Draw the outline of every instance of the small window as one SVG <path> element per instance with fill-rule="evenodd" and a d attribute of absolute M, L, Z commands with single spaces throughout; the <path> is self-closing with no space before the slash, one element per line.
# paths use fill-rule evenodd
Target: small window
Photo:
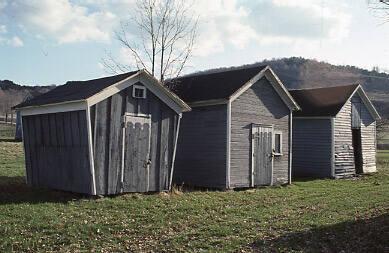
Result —
<path fill-rule="evenodd" d="M 134 98 L 142 98 L 142 99 L 146 98 L 146 88 L 143 86 L 138 85 L 134 85 L 133 88 L 133 92 L 132 94 Z"/>
<path fill-rule="evenodd" d="M 282 155 L 282 132 L 275 132 L 274 135 L 274 154 L 277 155 Z"/>

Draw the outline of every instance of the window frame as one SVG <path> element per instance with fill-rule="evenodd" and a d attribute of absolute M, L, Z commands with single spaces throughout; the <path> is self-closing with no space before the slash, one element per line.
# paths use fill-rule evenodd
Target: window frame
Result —
<path fill-rule="evenodd" d="M 283 147 L 282 142 L 283 138 L 283 134 L 282 131 L 274 131 L 273 138 L 273 151 L 275 152 L 273 152 L 275 156 L 281 156 L 283 155 L 282 151 Z M 281 152 L 278 152 L 274 149 L 276 148 L 275 145 L 276 135 L 279 135 L 280 137 L 280 142 L 279 147 L 280 145 L 280 149 L 279 151 Z"/>
<path fill-rule="evenodd" d="M 132 96 L 133 98 L 142 99 L 146 99 L 146 87 L 145 87 L 141 85 L 135 85 L 134 83 L 132 90 L 133 88 L 132 92 Z M 143 90 L 143 95 L 142 97 L 138 96 L 136 96 L 136 90 L 138 89 Z"/>

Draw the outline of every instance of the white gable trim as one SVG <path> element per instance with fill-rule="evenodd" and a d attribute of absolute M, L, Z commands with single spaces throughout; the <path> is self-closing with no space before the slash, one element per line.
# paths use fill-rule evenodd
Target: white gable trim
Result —
<path fill-rule="evenodd" d="M 169 90 L 161 84 L 149 74 L 145 71 L 141 70 L 136 74 L 117 83 L 110 86 L 98 93 L 92 96 L 87 99 L 88 106 L 92 106 L 117 93 L 124 89 L 128 88 L 138 82 L 142 83 L 147 89 L 153 93 L 166 104 L 178 114 L 190 110 L 190 107 L 184 102 L 176 96 Z"/>
<path fill-rule="evenodd" d="M 269 66 L 267 66 L 256 75 L 233 94 L 229 98 L 231 102 L 238 98 L 241 95 L 260 79 L 264 77 L 270 82 L 280 97 L 290 110 L 300 110 L 300 107 L 298 105 L 294 100 L 283 84 Z"/>
<path fill-rule="evenodd" d="M 352 93 L 343 105 L 342 107 L 336 115 L 335 117 L 338 116 L 338 115 L 346 103 L 351 100 L 351 99 L 357 92 L 364 104 L 367 108 L 371 115 L 375 120 L 377 120 L 381 119 L 381 117 L 375 108 L 370 99 L 369 99 L 362 86 L 359 84 Z"/>
<path fill-rule="evenodd" d="M 166 104 L 177 113 L 179 114 L 186 111 L 190 111 L 191 109 L 187 104 L 165 87 L 157 80 L 144 70 L 142 70 L 129 77 L 106 88 L 92 96 L 84 100 L 68 101 L 60 103 L 42 105 L 18 108 L 17 111 L 20 111 L 22 116 L 53 113 L 72 111 L 85 110 L 89 107 L 92 106 L 117 93 L 133 85 L 138 82 L 140 82 Z"/>
<path fill-rule="evenodd" d="M 60 103 L 43 105 L 39 106 L 24 107 L 16 110 L 20 112 L 21 116 L 37 115 L 42 114 L 46 114 L 63 112 L 72 111 L 86 110 L 87 106 L 87 104 L 85 100 L 80 100 L 76 101 L 72 101 Z"/>

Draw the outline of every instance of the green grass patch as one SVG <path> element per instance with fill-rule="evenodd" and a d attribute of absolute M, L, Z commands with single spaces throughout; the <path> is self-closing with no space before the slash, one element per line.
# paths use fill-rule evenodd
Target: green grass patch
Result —
<path fill-rule="evenodd" d="M 15 134 L 15 129 L 16 131 L 15 125 L 0 123 L 0 141 L 3 140 L 9 140 L 14 138 Z"/>
<path fill-rule="evenodd" d="M 222 192 L 214 191 L 202 191 L 171 194 L 131 194 L 94 200 L 81 195 L 27 187 L 24 183 L 24 163 L 21 143 L 4 142 L 0 143 L 0 252 L 42 252 L 46 251 L 73 252 L 95 251 L 104 252 L 128 251 L 133 252 L 338 252 L 384 252 L 388 250 L 389 227 L 389 151 L 378 153 L 379 163 L 379 173 L 347 180 L 318 180 L 294 182 L 291 186 Z"/>

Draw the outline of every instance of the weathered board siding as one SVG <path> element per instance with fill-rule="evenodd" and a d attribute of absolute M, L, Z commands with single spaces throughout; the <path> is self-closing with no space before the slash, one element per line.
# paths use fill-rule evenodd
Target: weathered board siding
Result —
<path fill-rule="evenodd" d="M 30 185 L 47 187 L 56 189 L 91 194 L 92 190 L 91 182 L 92 177 L 90 171 L 88 144 L 86 116 L 86 111 L 75 111 L 68 112 L 29 116 L 23 116 L 22 121 L 23 125 L 24 141 L 26 160 L 26 165 L 27 183 Z"/>
<path fill-rule="evenodd" d="M 335 178 L 344 177 L 355 175 L 355 170 L 354 153 L 352 139 L 352 130 L 351 126 L 352 118 L 351 110 L 352 106 L 351 101 L 347 101 L 346 103 L 336 116 L 334 120 L 334 151 L 335 161 L 334 165 L 335 171 Z"/>
<path fill-rule="evenodd" d="M 362 149 L 363 171 L 365 173 L 376 172 L 376 123 L 368 110 L 364 104 L 362 104 L 361 111 L 361 135 Z"/>
<path fill-rule="evenodd" d="M 288 172 L 289 160 L 289 117 L 290 111 L 267 79 L 263 78 L 256 83 L 231 103 L 231 150 L 230 173 L 230 188 L 246 187 L 250 187 L 251 177 L 251 124 L 269 124 L 274 125 L 274 131 L 282 131 L 282 156 L 275 156 L 273 166 L 273 184 L 280 184 L 287 183 L 289 176 Z"/>
<path fill-rule="evenodd" d="M 344 106 L 335 119 L 335 177 L 341 177 L 350 176 L 355 174 L 355 168 L 354 153 L 352 143 L 352 127 L 358 128 L 360 125 L 361 132 L 362 152 L 363 168 L 363 172 L 372 172 L 376 171 L 376 123 L 367 108 L 361 100 L 357 92 Z"/>
<path fill-rule="evenodd" d="M 185 184 L 205 187 L 226 188 L 226 138 L 227 130 L 226 126 L 227 112 L 227 105 L 216 105 L 212 106 L 192 108 L 191 112 L 184 113 L 181 123 L 179 139 L 178 140 L 174 179 L 175 184 Z"/>
<path fill-rule="evenodd" d="M 331 142 L 332 136 L 331 119 L 293 118 L 293 128 L 292 132 L 293 138 L 292 172 L 293 176 L 300 177 L 331 177 L 331 155 L 332 153 L 331 148 L 332 144 Z"/>
<path fill-rule="evenodd" d="M 178 115 L 151 92 L 147 90 L 147 99 L 137 99 L 132 97 L 132 87 L 130 87 L 98 103 L 91 108 L 91 116 L 96 184 L 96 188 L 97 194 L 115 194 L 121 191 L 121 186 L 120 182 L 121 176 L 123 132 L 123 116 L 125 113 L 144 114 L 151 114 L 151 139 L 150 156 L 151 162 L 149 180 L 149 191 L 160 191 L 168 189 L 170 173 L 172 162 L 172 156 L 174 148 L 174 140 L 177 128 Z M 143 184 L 145 182 L 138 182 Z"/>

